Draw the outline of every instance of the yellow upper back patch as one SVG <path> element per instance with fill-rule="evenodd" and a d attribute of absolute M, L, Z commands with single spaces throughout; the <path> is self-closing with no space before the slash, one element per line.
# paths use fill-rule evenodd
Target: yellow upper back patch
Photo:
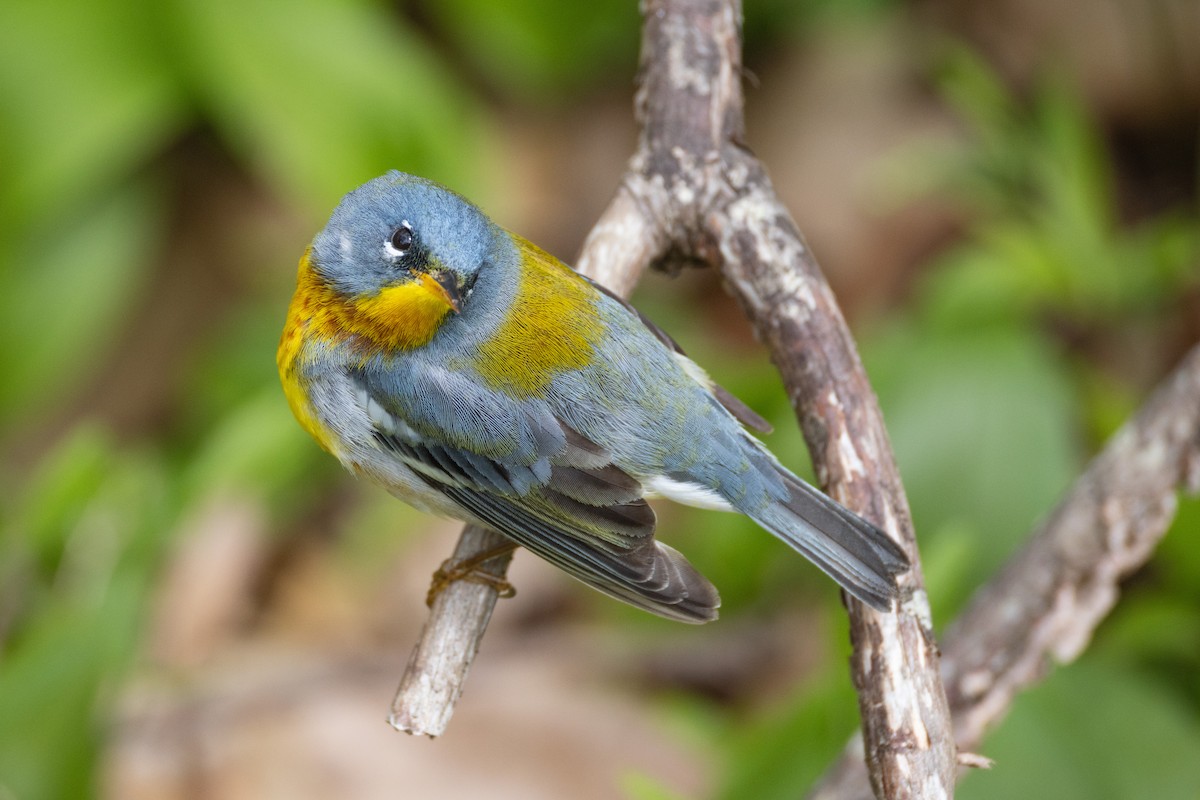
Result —
<path fill-rule="evenodd" d="M 554 257 L 523 238 L 512 235 L 521 262 L 517 289 L 507 314 L 492 339 L 480 346 L 474 366 L 491 388 L 504 390 L 517 397 L 544 396 L 553 378 L 562 372 L 585 367 L 592 362 L 593 346 L 606 329 L 595 307 L 596 290 L 582 277 Z"/>

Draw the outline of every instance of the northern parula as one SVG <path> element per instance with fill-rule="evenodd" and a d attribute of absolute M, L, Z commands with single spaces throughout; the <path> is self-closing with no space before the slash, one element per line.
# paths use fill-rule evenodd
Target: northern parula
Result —
<path fill-rule="evenodd" d="M 685 504 L 741 512 L 815 563 L 853 595 L 883 611 L 897 594 L 895 578 L 908 567 L 905 555 L 885 534 L 789 472 L 739 422 L 765 430 L 766 423 L 708 378 L 667 335 L 622 300 L 531 243 L 501 228 L 460 195 L 422 178 L 392 171 L 346 194 L 302 258 L 277 358 L 286 397 L 300 424 L 351 472 L 370 479 L 419 509 L 492 528 L 602 592 L 664 617 L 690 622 L 714 620 L 720 601 L 716 589 L 678 551 L 655 540 L 655 515 L 645 498 L 659 495 Z"/>

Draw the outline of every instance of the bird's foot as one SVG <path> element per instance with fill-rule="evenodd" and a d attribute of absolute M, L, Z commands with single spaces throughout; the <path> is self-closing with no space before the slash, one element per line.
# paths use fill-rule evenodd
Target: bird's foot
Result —
<path fill-rule="evenodd" d="M 500 598 L 512 598 L 516 593 L 516 589 L 502 577 L 483 570 L 482 566 L 492 559 L 509 554 L 518 546 L 514 543 L 506 543 L 461 560 L 447 559 L 435 572 L 426 599 L 427 606 L 431 607 L 438 596 L 454 582 L 464 581 L 487 586 L 495 590 Z"/>

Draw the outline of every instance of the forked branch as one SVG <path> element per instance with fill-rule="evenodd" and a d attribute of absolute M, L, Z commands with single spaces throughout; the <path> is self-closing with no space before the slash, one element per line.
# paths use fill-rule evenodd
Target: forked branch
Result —
<path fill-rule="evenodd" d="M 864 724 L 867 759 L 878 796 L 890 798 L 947 798 L 953 795 L 955 752 L 910 517 L 881 416 L 842 315 L 798 229 L 778 199 L 761 164 L 743 146 L 740 5 L 736 0 L 645 0 L 637 113 L 641 129 L 639 144 L 616 196 L 586 241 L 578 268 L 621 294 L 629 293 L 645 265 L 672 257 L 718 266 L 779 368 L 802 427 L 822 486 L 839 501 L 877 523 L 905 547 L 915 567 L 903 578 L 904 601 L 896 613 L 880 614 L 853 600 L 848 600 L 855 653 L 852 663 Z M 437 736 L 443 731 L 497 596 L 491 586 L 462 582 L 449 586 L 438 599 L 401 684 L 391 721 L 403 730 Z M 454 557 L 463 558 L 492 543 L 468 527 Z"/>

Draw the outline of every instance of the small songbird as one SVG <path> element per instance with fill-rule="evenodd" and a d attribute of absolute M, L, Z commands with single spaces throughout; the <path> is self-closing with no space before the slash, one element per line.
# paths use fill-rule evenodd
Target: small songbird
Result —
<path fill-rule="evenodd" d="M 604 593 L 664 617 L 695 623 L 713 620 L 720 602 L 716 588 L 677 551 L 655 540 L 655 514 L 645 498 L 657 496 L 700 507 L 741 512 L 809 559 L 854 596 L 883 611 L 897 595 L 896 578 L 908 565 L 904 552 L 883 533 L 789 472 L 740 423 L 766 431 L 766 422 L 707 377 L 665 333 L 620 299 L 528 241 L 499 227 L 467 200 L 435 182 L 392 171 L 347 194 L 299 262 L 298 283 L 276 358 L 287 398 L 299 423 L 352 473 L 368 478 L 419 509 L 491 528 Z"/>

